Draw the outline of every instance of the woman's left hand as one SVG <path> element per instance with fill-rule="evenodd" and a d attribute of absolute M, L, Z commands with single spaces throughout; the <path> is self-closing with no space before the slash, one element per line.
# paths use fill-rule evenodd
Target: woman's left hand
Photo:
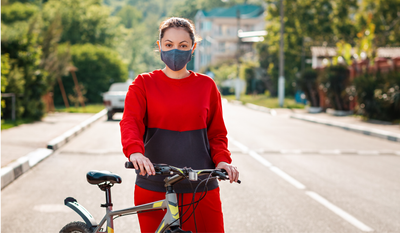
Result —
<path fill-rule="evenodd" d="M 217 165 L 216 169 L 225 169 L 227 171 L 230 181 L 230 183 L 235 182 L 237 182 L 239 178 L 239 172 L 236 166 L 234 166 L 225 162 L 221 162 Z"/>

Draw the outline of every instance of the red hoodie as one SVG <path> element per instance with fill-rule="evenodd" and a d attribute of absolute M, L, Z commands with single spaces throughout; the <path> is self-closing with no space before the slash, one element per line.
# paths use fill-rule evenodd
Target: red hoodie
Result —
<path fill-rule="evenodd" d="M 133 153 L 142 153 L 154 163 L 163 163 L 179 167 L 189 167 L 196 169 L 214 168 L 220 162 L 231 162 L 230 153 L 227 148 L 227 133 L 222 114 L 221 97 L 215 83 L 210 77 L 190 71 L 190 75 L 183 79 L 172 79 L 166 76 L 162 70 L 156 70 L 152 72 L 139 75 L 130 86 L 126 97 L 123 117 L 120 123 L 123 151 L 127 159 Z M 159 176 L 142 177 L 138 175 L 136 182 L 140 187 L 154 191 L 165 192 L 163 177 Z M 183 181 L 174 186 L 175 190 L 182 193 L 193 192 L 189 183 Z M 218 183 L 214 181 L 208 184 L 209 190 L 218 187 Z"/>

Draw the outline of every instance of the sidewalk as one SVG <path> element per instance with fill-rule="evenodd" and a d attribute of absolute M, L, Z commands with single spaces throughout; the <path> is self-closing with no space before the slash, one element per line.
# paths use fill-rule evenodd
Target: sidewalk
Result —
<path fill-rule="evenodd" d="M 76 135 L 84 130 L 88 126 L 99 119 L 106 114 L 105 109 L 99 113 L 95 114 L 87 113 L 53 113 L 48 115 L 41 121 L 22 125 L 1 131 L 1 166 L 2 188 L 35 165 L 43 159 L 50 155 L 57 149 L 68 141 L 68 139 Z"/>
<path fill-rule="evenodd" d="M 400 124 L 384 124 L 380 122 L 368 121 L 363 121 L 360 117 L 350 116 L 333 116 L 329 114 L 325 113 L 310 114 L 304 109 L 271 109 L 251 104 L 246 104 L 245 106 L 252 109 L 259 111 L 265 112 L 275 116 L 285 116 L 294 119 L 336 127 L 354 132 L 385 139 L 396 142 L 400 142 Z M 240 101 L 229 101 L 235 104 L 240 104 Z"/>

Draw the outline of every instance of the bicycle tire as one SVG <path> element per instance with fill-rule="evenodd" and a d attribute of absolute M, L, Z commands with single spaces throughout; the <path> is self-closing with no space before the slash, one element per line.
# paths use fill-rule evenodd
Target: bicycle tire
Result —
<path fill-rule="evenodd" d="M 60 233 L 91 233 L 91 231 L 87 225 L 83 222 L 76 221 L 74 222 L 69 223 L 63 227 L 60 231 Z"/>

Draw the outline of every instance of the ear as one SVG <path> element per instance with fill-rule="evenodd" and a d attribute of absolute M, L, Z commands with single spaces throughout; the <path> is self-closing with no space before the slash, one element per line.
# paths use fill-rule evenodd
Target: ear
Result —
<path fill-rule="evenodd" d="M 192 55 L 197 47 L 197 42 L 195 42 L 192 50 Z"/>

